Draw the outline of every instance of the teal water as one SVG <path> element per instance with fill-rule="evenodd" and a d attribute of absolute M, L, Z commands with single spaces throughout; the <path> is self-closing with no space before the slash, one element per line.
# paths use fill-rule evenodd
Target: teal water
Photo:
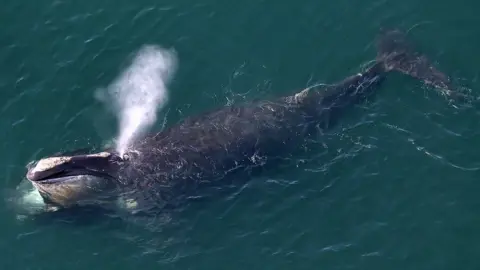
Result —
<path fill-rule="evenodd" d="M 332 82 L 357 71 L 376 54 L 371 43 L 380 26 L 392 26 L 409 29 L 412 40 L 458 82 L 478 95 L 480 29 L 479 4 L 474 1 L 324 1 L 185 1 L 19 1 L 5 0 L 0 11 L 0 164 L 2 192 L 0 242 L 2 269 L 374 269 L 479 269 L 480 263 L 475 258 L 480 248 L 479 181 L 480 159 L 478 155 L 479 109 L 451 106 L 442 98 L 415 80 L 401 75 L 391 75 L 379 91 L 376 99 L 355 109 L 305 157 L 275 175 L 264 175 L 230 196 L 190 206 L 180 213 L 155 219 L 121 222 L 105 219 L 83 224 L 46 220 L 40 222 L 17 206 L 17 187 L 23 180 L 26 164 L 36 158 L 62 150 L 107 143 L 117 134 L 116 118 L 94 96 L 96 89 L 109 85 L 128 64 L 128 58 L 146 43 L 175 49 L 179 58 L 179 68 L 169 88 L 169 102 L 159 115 L 158 130 L 164 117 L 169 125 L 187 116 L 229 103 L 290 93 L 317 82 Z"/>

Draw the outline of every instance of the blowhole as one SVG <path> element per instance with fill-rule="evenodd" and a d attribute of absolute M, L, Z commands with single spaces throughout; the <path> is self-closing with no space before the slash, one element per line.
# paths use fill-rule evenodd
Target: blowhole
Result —
<path fill-rule="evenodd" d="M 121 159 L 124 161 L 128 161 L 133 158 L 138 157 L 140 154 L 141 153 L 135 150 L 132 150 L 125 153 L 121 156 Z"/>

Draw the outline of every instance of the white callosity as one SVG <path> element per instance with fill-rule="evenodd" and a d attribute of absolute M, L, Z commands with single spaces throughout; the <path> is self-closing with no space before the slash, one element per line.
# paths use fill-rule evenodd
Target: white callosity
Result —
<path fill-rule="evenodd" d="M 53 168 L 62 164 L 64 164 L 72 160 L 72 157 L 64 156 L 66 157 L 53 157 L 42 159 L 38 162 L 36 166 L 31 171 L 31 173 L 33 173 L 45 171 Z M 109 157 L 111 154 L 107 152 L 101 152 L 99 153 L 85 155 L 86 158 L 91 157 Z"/>

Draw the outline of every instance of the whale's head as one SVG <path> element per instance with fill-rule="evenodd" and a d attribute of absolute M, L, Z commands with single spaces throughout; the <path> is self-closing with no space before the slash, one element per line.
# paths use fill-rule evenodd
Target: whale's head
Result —
<path fill-rule="evenodd" d="M 81 204 L 96 203 L 101 203 L 106 201 L 110 194 L 117 186 L 118 171 L 125 161 L 116 154 L 109 152 L 100 152 L 92 154 L 62 155 L 43 158 L 27 166 L 28 170 L 26 177 L 34 186 L 39 192 L 45 203 L 61 207 L 68 207 Z"/>

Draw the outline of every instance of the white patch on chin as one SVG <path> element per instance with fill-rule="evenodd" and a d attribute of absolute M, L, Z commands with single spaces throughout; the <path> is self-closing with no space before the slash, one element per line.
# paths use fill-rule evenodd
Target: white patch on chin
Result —
<path fill-rule="evenodd" d="M 129 198 L 119 197 L 117 200 L 117 207 L 118 207 L 123 210 L 124 210 L 133 214 L 137 213 L 138 211 L 137 206 L 138 208 L 138 203 L 135 199 Z"/>

